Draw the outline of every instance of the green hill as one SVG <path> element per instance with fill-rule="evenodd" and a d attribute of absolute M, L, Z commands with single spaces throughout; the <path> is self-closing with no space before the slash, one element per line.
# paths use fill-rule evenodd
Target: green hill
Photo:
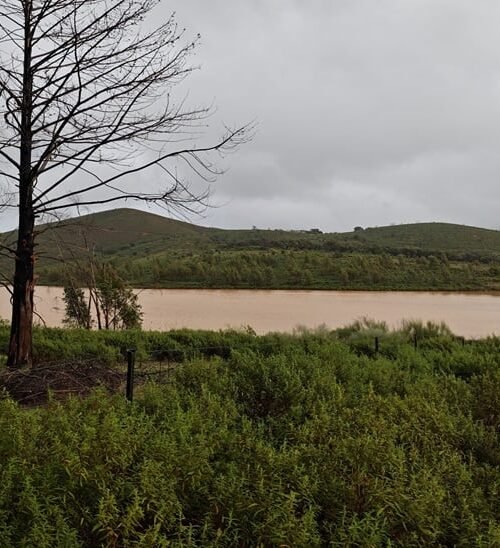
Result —
<path fill-rule="evenodd" d="M 74 254 L 79 255 L 88 247 L 94 247 L 97 251 L 107 254 L 116 253 L 133 245 L 144 246 L 145 250 L 151 246 L 165 247 L 190 245 L 195 243 L 200 244 L 204 239 L 207 229 L 188 223 L 137 210 L 124 208 L 91 214 L 54 223 L 44 224 L 37 227 L 39 234 L 37 240 L 40 256 L 49 251 L 52 256 L 61 254 L 65 256 Z M 15 231 L 2 235 L 3 241 L 13 241 L 15 237 Z"/>
<path fill-rule="evenodd" d="M 360 235 L 365 242 L 390 247 L 403 247 L 437 251 L 448 253 L 461 253 L 474 252 L 480 254 L 500 255 L 500 231 L 491 230 L 461 225 L 435 222 L 437 223 L 422 223 L 370 228 L 350 234 L 351 236 Z"/>
<path fill-rule="evenodd" d="M 474 253 L 480 256 L 500 257 L 500 231 L 445 223 L 423 223 L 370 228 L 344 233 L 315 233 L 311 231 L 262 230 L 258 229 L 230 230 L 203 227 L 193 224 L 134 209 L 124 208 L 95 213 L 54 223 L 39 225 L 38 243 L 41 254 L 50 251 L 52 255 L 73 253 L 78 254 L 88 245 L 105 254 L 128 255 L 133 248 L 137 255 L 173 250 L 203 251 L 209 248 L 223 249 L 262 248 L 272 247 L 294 249 L 327 249 L 337 244 L 341 248 L 357 251 L 384 251 L 415 250 L 425 252 L 456 254 Z M 0 236 L 3 242 L 15 240 L 15 232 L 10 232 Z"/>
<path fill-rule="evenodd" d="M 360 229 L 346 233 L 323 233 L 312 230 L 295 231 L 250 229 L 246 230 L 229 230 L 203 227 L 134 209 L 115 209 L 38 227 L 38 270 L 41 284 L 62 284 L 64 272 L 58 260 L 85 257 L 90 249 L 113 264 L 130 283 L 142 287 L 199 287 L 368 289 L 500 290 L 500 231 L 443 223 L 427 223 Z M 15 232 L 2 235 L 4 243 L 15 239 Z M 4 272 L 10 270 L 11 262 L 0 263 Z"/>

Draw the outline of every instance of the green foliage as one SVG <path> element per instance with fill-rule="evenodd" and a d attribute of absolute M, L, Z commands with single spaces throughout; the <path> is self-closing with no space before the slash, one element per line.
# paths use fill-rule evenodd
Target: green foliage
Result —
<path fill-rule="evenodd" d="M 24 410 L 7 398 L 0 399 L 0 546 L 402 546 L 498 546 L 500 541 L 499 489 L 500 485 L 500 339 L 461 343 L 440 326 L 411 325 L 410 331 L 392 332 L 365 319 L 342 331 L 258 337 L 250 332 L 209 332 L 181 331 L 161 333 L 37 330 L 36 341 L 64 338 L 64 343 L 90 349 L 90 342 L 116 351 L 141 341 L 142 356 L 155 349 L 185 360 L 166 385 L 148 384 L 141 389 L 134 405 L 99 391 L 85 400 L 72 399 L 63 404 L 52 402 L 45 408 Z M 377 354 L 363 353 L 359 347 L 361 337 L 371 338 L 376 331 L 383 341 Z M 423 344 L 415 350 L 410 335 L 419 327 Z"/>
<path fill-rule="evenodd" d="M 500 290 L 500 231 L 440 223 L 426 223 L 365 229 L 354 233 L 336 234 L 318 234 L 307 231 L 261 230 L 224 230 L 201 227 L 134 210 L 124 209 L 98 213 L 80 218 L 78 223 L 62 223 L 56 231 L 42 231 L 39 243 L 40 254 L 55 247 L 69 250 L 66 260 L 80 259 L 89 241 L 94 246 L 99 258 L 113 266 L 124 280 L 134 287 L 304 288 L 318 289 L 487 290 Z M 51 285 L 66 285 L 65 275 L 59 264 L 47 258 L 40 257 L 38 268 L 41 283 Z M 15 235 L 3 235 L 5 244 Z"/>
<path fill-rule="evenodd" d="M 443 322 L 437 323 L 430 321 L 424 322 L 416 320 L 403 320 L 401 330 L 402 332 L 412 336 L 416 336 L 419 340 L 432 338 L 445 337 L 452 337 L 453 334 L 449 327 Z"/>
<path fill-rule="evenodd" d="M 70 276 L 71 284 L 64 287 L 65 316 L 64 322 L 71 327 L 90 329 L 96 322 L 99 329 L 140 329 L 142 322 L 142 315 L 141 306 L 138 301 L 138 297 L 109 263 L 95 262 L 91 257 L 86 268 L 79 267 L 79 271 Z M 86 290 L 76 286 L 77 283 L 86 285 Z M 93 311 L 96 321 L 92 316 Z"/>
<path fill-rule="evenodd" d="M 114 257 L 111 262 L 122 278 L 132 285 L 138 287 L 219 288 L 292 288 L 376 290 L 494 290 L 500 288 L 500 266 L 498 271 L 487 262 L 453 261 L 444 258 L 352 252 L 336 253 L 318 250 L 289 249 L 285 250 L 267 249 L 242 251 L 226 249 L 220 251 L 190 252 L 163 252 L 147 257 Z M 46 268 L 42 273 L 44 283 L 63 283 L 62 275 Z"/>
<path fill-rule="evenodd" d="M 84 328 L 90 329 L 92 323 L 89 304 L 86 301 L 85 293 L 83 289 L 72 286 L 66 286 L 64 289 L 65 317 L 63 323 L 71 327 Z"/>
<path fill-rule="evenodd" d="M 141 307 L 138 301 L 138 297 L 111 265 L 105 263 L 97 265 L 97 270 L 95 276 L 95 288 L 90 288 L 95 291 L 95 301 L 99 310 L 97 313 L 102 319 L 102 327 L 106 329 L 135 329 L 140 328 L 142 321 L 142 316 Z"/>

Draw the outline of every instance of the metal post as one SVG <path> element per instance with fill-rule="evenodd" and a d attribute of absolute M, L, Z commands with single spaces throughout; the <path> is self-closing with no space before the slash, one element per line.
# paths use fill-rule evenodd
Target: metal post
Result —
<path fill-rule="evenodd" d="M 133 401 L 134 378 L 135 364 L 135 349 L 127 349 L 127 364 L 128 366 L 127 371 L 127 375 L 126 396 L 127 400 L 131 402 Z"/>
<path fill-rule="evenodd" d="M 418 346 L 418 340 L 417 335 L 415 332 L 413 336 L 414 349 L 417 350 Z"/>
<path fill-rule="evenodd" d="M 375 337 L 375 353 L 378 353 L 379 351 L 379 337 Z"/>

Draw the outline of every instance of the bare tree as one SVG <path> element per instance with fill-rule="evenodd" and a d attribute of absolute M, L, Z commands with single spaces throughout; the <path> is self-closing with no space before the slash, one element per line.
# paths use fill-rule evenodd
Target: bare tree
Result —
<path fill-rule="evenodd" d="M 201 123 L 210 112 L 207 108 L 188 108 L 184 100 L 176 102 L 171 95 L 173 87 L 193 70 L 188 59 L 199 38 L 187 43 L 173 16 L 161 25 L 151 27 L 151 12 L 161 0 L 2 0 L 0 8 L 0 109 L 5 124 L 0 134 L 0 174 L 16 198 L 19 215 L 17 242 L 13 249 L 2 250 L 14 254 L 15 266 L 12 293 L 12 320 L 8 365 L 31 364 L 36 221 L 40 216 L 65 211 L 72 208 L 132 199 L 161 204 L 169 209 L 192 210 L 205 203 L 207 192 L 196 193 L 182 178 L 176 166 L 183 162 L 197 175 L 208 181 L 218 174 L 210 153 L 223 154 L 248 139 L 249 128 L 229 129 L 215 143 L 199 144 Z M 152 169 L 158 180 L 159 191 L 152 193 L 131 184 L 127 177 Z"/>

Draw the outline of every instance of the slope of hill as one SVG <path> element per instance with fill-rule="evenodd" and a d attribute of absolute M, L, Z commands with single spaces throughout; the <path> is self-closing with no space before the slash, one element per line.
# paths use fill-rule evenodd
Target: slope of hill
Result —
<path fill-rule="evenodd" d="M 500 290 L 500 231 L 442 223 L 427 223 L 360 229 L 347 233 L 320 233 L 316 231 L 250 230 L 228 230 L 204 227 L 133 209 L 115 209 L 38 227 L 38 271 L 41 283 L 56 284 L 63 282 L 63 272 L 57 260 L 85 257 L 91 249 L 114 265 L 131 284 L 144 287 L 259 287 L 282 288 L 380 289 L 473 289 Z M 1 236 L 4 242 L 16 237 L 12 232 Z M 11 263 L 0 263 L 4 272 L 10 269 Z"/>
<path fill-rule="evenodd" d="M 353 250 L 417 250 L 440 253 L 473 253 L 500 257 L 500 231 L 445 223 L 423 223 L 371 228 L 345 233 L 316 233 L 309 231 L 299 231 L 244 229 L 236 230 L 208 228 L 143 211 L 124 208 L 86 215 L 54 223 L 40 225 L 38 243 L 40 250 L 48 249 L 53 253 L 60 247 L 63 252 L 72 248 L 77 253 L 88 244 L 106 255 L 122 254 L 133 248 L 137 256 L 174 249 L 179 250 L 202 251 L 208 248 L 270 248 L 327 249 L 333 244 Z M 16 237 L 13 231 L 0 236 L 1 241 L 11 241 Z"/>
<path fill-rule="evenodd" d="M 465 253 L 470 252 L 492 254 L 500 254 L 500 231 L 491 230 L 461 225 L 444 223 L 419 223 L 405 225 L 370 228 L 350 234 L 351 238 L 355 235 L 361 236 L 364 241 L 388 247 L 403 247 L 439 251 L 447 253 Z"/>
<path fill-rule="evenodd" d="M 137 245 L 149 246 L 160 241 L 165 246 L 177 246 L 178 242 L 182 242 L 181 246 L 193 243 L 201 243 L 205 238 L 206 229 L 189 223 L 171 219 L 150 213 L 131 209 L 117 209 L 88 215 L 58 223 L 54 230 L 49 230 L 41 235 L 40 242 L 42 246 L 47 243 L 60 245 L 68 248 L 72 246 L 77 248 L 88 245 L 95 246 L 96 250 L 108 254 L 113 253 L 128 247 L 132 244 Z M 51 225 L 43 225 L 42 230 L 46 228 Z"/>

